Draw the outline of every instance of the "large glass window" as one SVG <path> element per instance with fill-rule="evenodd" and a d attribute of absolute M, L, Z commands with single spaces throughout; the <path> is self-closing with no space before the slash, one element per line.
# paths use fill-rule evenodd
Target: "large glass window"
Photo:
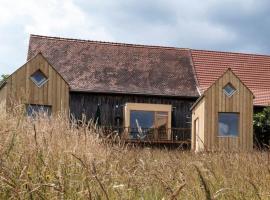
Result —
<path fill-rule="evenodd" d="M 31 117 L 35 117 L 40 114 L 44 114 L 48 116 L 51 116 L 52 111 L 52 107 L 51 106 L 41 105 L 28 104 L 27 106 L 26 104 L 26 110 L 27 116 Z"/>
<path fill-rule="evenodd" d="M 218 119 L 219 131 L 219 136 L 238 136 L 239 134 L 239 113 L 219 113 Z"/>
<path fill-rule="evenodd" d="M 166 138 L 167 136 L 168 122 L 168 112 L 164 112 L 144 111 L 136 111 L 132 110 L 134 111 L 130 111 L 130 132 L 133 139 L 138 138 L 144 139 L 144 138 L 148 137 L 149 139 L 154 137 L 154 133 L 156 130 L 159 137 L 160 138 Z"/>
<path fill-rule="evenodd" d="M 156 112 L 155 122 L 155 126 L 157 129 L 158 134 L 159 138 L 164 139 L 167 137 L 168 121 L 168 112 Z"/>
<path fill-rule="evenodd" d="M 130 126 L 131 130 L 130 130 L 132 138 L 136 138 L 141 137 L 141 139 L 145 138 L 148 133 L 149 136 L 151 132 L 153 132 L 154 125 L 154 121 L 155 113 L 151 111 L 131 111 L 130 114 Z"/>

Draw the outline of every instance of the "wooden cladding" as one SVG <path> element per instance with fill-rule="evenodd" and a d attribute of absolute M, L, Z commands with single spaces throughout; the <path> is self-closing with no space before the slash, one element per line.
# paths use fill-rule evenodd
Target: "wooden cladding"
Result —
<path fill-rule="evenodd" d="M 203 149 L 208 151 L 219 150 L 251 150 L 253 147 L 253 99 L 254 97 L 252 93 L 234 73 L 229 69 L 214 83 L 207 89 L 200 100 L 193 106 L 192 115 L 193 124 L 198 116 L 200 120 L 200 123 L 204 123 L 203 127 L 200 126 L 200 135 L 203 135 Z M 239 113 L 239 132 L 238 136 L 233 137 L 229 136 L 219 136 L 219 128 L 218 119 L 219 113 L 223 113 Z M 192 148 L 198 151 L 202 148 L 197 146 L 196 140 L 195 130 L 192 131 Z M 224 91 L 224 87 L 229 84 L 232 85 L 235 90 L 233 94 L 228 96 Z"/>
<path fill-rule="evenodd" d="M 195 109 L 197 109 L 196 110 L 192 112 L 192 137 L 191 135 L 192 141 L 192 146 L 191 148 L 197 151 L 203 150 L 204 148 L 204 128 L 205 122 L 204 124 L 205 116 L 204 118 L 205 112 L 205 99 L 202 99 L 197 105 Z"/>
<path fill-rule="evenodd" d="M 153 118 L 153 125 L 152 123 L 151 127 L 141 127 L 144 128 L 158 128 L 159 120 L 160 119 L 161 121 L 165 119 L 163 117 L 162 119 L 162 114 L 160 116 L 160 118 L 158 113 L 162 113 L 165 115 L 166 115 L 166 131 L 171 129 L 171 117 L 172 107 L 171 105 L 157 104 L 136 103 L 135 103 L 126 103 L 124 109 L 124 124 L 127 129 L 130 128 L 135 128 L 131 126 L 131 113 L 135 111 L 152 112 L 154 113 Z M 171 138 L 171 132 L 169 131 L 165 134 L 166 139 L 170 140 Z M 147 119 L 143 119 L 146 120 L 147 122 Z M 139 123 L 138 126 L 140 126 Z"/>
<path fill-rule="evenodd" d="M 121 94 L 111 94 L 93 93 L 71 92 L 70 95 L 70 111 L 72 116 L 77 119 L 82 119 L 83 114 L 86 118 L 86 120 L 94 119 L 97 109 L 98 104 L 100 105 L 101 115 L 101 122 L 102 126 L 117 126 L 116 119 L 120 117 L 120 126 L 125 126 L 123 121 L 124 117 L 123 112 L 125 103 L 136 103 L 159 104 L 172 105 L 172 128 L 190 128 L 191 115 L 190 108 L 195 101 L 195 98 L 183 98 L 156 96 L 137 95 Z"/>
<path fill-rule="evenodd" d="M 52 113 L 68 111 L 69 107 L 69 86 L 56 70 L 53 68 L 41 54 L 37 54 L 34 58 L 30 60 L 24 65 L 16 71 L 8 78 L 6 88 L 7 86 L 7 107 L 9 108 L 17 104 L 24 104 L 43 105 L 52 106 Z M 46 76 L 47 80 L 43 85 L 39 87 L 31 80 L 31 76 L 39 70 Z"/>

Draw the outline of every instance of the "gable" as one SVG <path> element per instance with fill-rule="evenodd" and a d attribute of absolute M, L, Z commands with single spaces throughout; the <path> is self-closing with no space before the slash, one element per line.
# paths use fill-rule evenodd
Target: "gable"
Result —
<path fill-rule="evenodd" d="M 52 106 L 53 113 L 54 112 L 69 108 L 68 107 L 69 91 L 69 86 L 61 76 L 47 61 L 41 54 L 37 54 L 25 64 L 8 77 L 6 84 L 7 90 L 7 106 L 12 108 L 14 104 L 15 105 L 26 104 L 45 105 Z M 43 84 L 39 85 L 31 78 L 36 72 L 40 72 L 47 78 Z"/>
<path fill-rule="evenodd" d="M 229 68 L 208 88 L 205 90 L 204 95 L 204 96 L 208 96 L 209 94 L 210 93 L 214 91 L 214 90 L 219 93 L 220 98 L 225 99 L 234 99 L 234 96 L 236 96 L 240 94 L 240 92 L 245 92 L 250 94 L 248 95 L 254 96 L 252 92 L 241 80 L 237 75 L 235 75 L 233 71 Z M 234 91 L 231 95 L 226 93 L 225 89 L 227 85 L 228 86 L 233 87 Z"/>
<path fill-rule="evenodd" d="M 220 77 L 227 68 L 231 68 L 233 71 L 250 90 L 251 90 L 255 97 L 254 101 L 254 105 L 263 106 L 267 106 L 270 102 L 270 56 L 262 55 L 244 54 L 240 53 L 220 52 L 215 51 L 195 50 L 191 50 L 192 57 L 196 76 L 198 82 L 198 86 L 201 92 L 203 92 L 213 84 L 218 77 Z"/>
<path fill-rule="evenodd" d="M 36 53 L 41 52 L 46 58 L 64 78 L 68 83 L 72 91 L 77 91 L 111 93 L 142 94 L 151 95 L 181 96 L 194 97 L 199 96 L 197 89 L 193 71 L 191 58 L 189 50 L 185 49 L 174 48 L 153 46 L 133 45 L 113 43 L 95 42 L 91 41 L 49 37 L 31 35 L 28 54 L 28 59 L 32 58 Z"/>

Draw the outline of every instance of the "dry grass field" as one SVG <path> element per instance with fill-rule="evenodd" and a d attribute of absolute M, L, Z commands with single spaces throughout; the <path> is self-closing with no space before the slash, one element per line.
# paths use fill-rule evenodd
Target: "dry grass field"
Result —
<path fill-rule="evenodd" d="M 136 199 L 229 199 L 270 199 L 270 157 L 268 152 L 236 153 L 211 153 L 195 154 L 191 152 L 178 150 L 155 149 L 134 147 L 119 143 L 111 144 L 100 137 L 101 130 L 97 130 L 89 123 L 79 128 L 72 124 L 66 119 L 60 116 L 49 119 L 41 117 L 33 121 L 27 119 L 20 115 L 13 117 L 1 114 L 0 120 L 0 199 Z"/>

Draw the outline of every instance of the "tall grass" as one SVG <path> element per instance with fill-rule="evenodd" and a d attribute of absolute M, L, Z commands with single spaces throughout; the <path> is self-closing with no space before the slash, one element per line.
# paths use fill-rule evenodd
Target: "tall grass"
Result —
<path fill-rule="evenodd" d="M 113 144 L 106 141 L 101 137 L 102 131 L 97 129 L 90 123 L 78 127 L 61 115 L 49 119 L 41 116 L 34 120 L 27 119 L 21 115 L 13 116 L 0 115 L 0 199 L 152 199 L 270 199 L 270 165 L 268 152 L 238 153 L 206 153 L 196 154 L 186 151 L 135 147 L 121 143 Z"/>

